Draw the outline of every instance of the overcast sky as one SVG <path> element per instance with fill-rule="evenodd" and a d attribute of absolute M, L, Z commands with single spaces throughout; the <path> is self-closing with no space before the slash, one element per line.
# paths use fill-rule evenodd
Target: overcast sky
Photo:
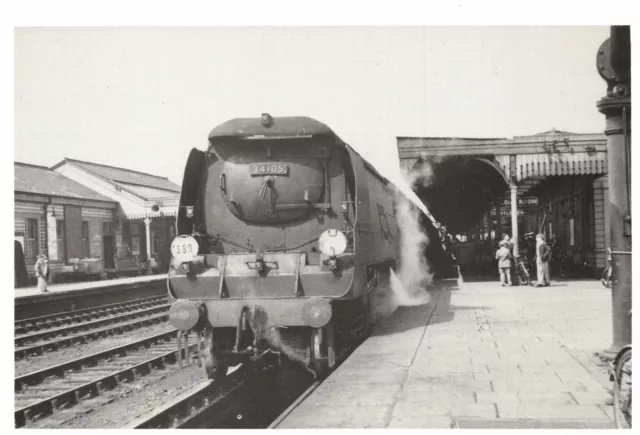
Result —
<path fill-rule="evenodd" d="M 595 68 L 596 50 L 609 35 L 609 27 L 470 27 L 264 28 L 22 28 L 15 31 L 15 161 L 51 166 L 66 157 L 125 167 L 164 176 L 180 184 L 186 158 L 191 147 L 205 148 L 209 131 L 216 125 L 234 117 L 257 117 L 264 112 L 277 116 L 311 116 L 325 123 L 385 171 L 397 167 L 396 136 L 512 137 L 556 129 L 585 133 L 604 131 L 604 116 L 597 111 L 595 102 L 605 95 L 606 87 Z"/>

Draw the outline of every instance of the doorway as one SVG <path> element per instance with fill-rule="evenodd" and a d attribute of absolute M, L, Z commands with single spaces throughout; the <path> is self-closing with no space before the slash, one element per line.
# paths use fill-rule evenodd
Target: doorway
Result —
<path fill-rule="evenodd" d="M 106 269 L 115 269 L 114 256 L 115 252 L 114 247 L 113 222 L 103 222 L 102 227 L 103 256 L 104 260 L 104 265 Z"/>

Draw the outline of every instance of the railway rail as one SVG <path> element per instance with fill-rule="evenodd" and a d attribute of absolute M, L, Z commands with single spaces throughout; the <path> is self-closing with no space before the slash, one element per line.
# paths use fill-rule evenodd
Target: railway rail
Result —
<path fill-rule="evenodd" d="M 157 305 L 145 308 L 134 310 L 120 314 L 110 316 L 100 319 L 87 321 L 72 325 L 55 328 L 51 328 L 43 331 L 39 331 L 29 334 L 15 336 L 14 343 L 14 347 L 23 347 L 30 343 L 54 338 L 60 336 L 65 336 L 79 332 L 90 330 L 135 319 L 165 312 L 169 310 L 170 305 L 166 304 Z"/>
<path fill-rule="evenodd" d="M 178 330 L 172 329 L 131 343 L 82 357 L 75 360 L 24 375 L 15 378 L 15 421 L 16 427 L 23 427 L 30 421 L 52 415 L 56 410 L 69 408 L 78 404 L 85 399 L 96 397 L 105 391 L 113 389 L 122 382 L 130 381 L 141 376 L 152 376 L 154 370 L 165 368 L 178 361 L 178 351 L 173 340 Z M 188 354 L 196 350 L 197 343 L 186 348 Z M 183 353 L 182 357 L 189 357 Z"/>
<path fill-rule="evenodd" d="M 40 330 L 74 324 L 95 319 L 124 313 L 159 305 L 166 304 L 168 300 L 167 295 L 160 295 L 123 302 L 59 313 L 41 316 L 20 320 L 14 321 L 14 333 L 16 336 Z"/>
<path fill-rule="evenodd" d="M 116 304 L 128 301 L 155 296 L 167 296 L 166 281 L 166 276 L 157 275 L 137 278 L 129 281 L 111 281 L 88 283 L 83 287 L 64 291 L 53 291 L 43 294 L 34 294 L 22 296 L 16 296 L 14 300 L 14 318 L 19 321 L 47 315 L 58 315 L 62 313 L 112 304 Z"/>
<path fill-rule="evenodd" d="M 270 424 L 267 429 L 276 429 L 300 404 L 320 386 L 322 382 L 321 380 L 317 380 L 310 385 L 291 405 L 274 420 Z"/>
<path fill-rule="evenodd" d="M 90 340 L 105 337 L 158 323 L 166 322 L 169 317 L 167 307 L 163 313 L 148 315 L 141 319 L 137 319 L 84 332 L 70 336 L 59 338 L 52 339 L 54 340 L 35 343 L 24 347 L 15 348 L 14 353 L 15 360 L 19 360 L 34 355 L 42 355 L 46 352 L 55 350 L 78 343 L 85 343 Z"/>
<path fill-rule="evenodd" d="M 291 376 L 293 372 L 285 371 L 283 376 L 282 362 L 275 352 L 266 352 L 254 359 L 252 363 L 243 365 L 219 381 L 205 383 L 194 388 L 156 412 L 133 423 L 129 428 L 141 429 L 150 428 L 264 428 L 275 418 L 293 397 L 299 397 L 302 387 L 306 387 L 311 381 L 308 373 L 302 373 L 303 377 L 293 382 Z"/>

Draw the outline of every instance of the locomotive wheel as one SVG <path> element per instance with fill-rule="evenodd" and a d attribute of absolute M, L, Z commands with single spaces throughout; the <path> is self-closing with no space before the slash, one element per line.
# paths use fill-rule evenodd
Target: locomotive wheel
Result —
<path fill-rule="evenodd" d="M 335 355 L 333 331 L 333 326 L 331 322 L 322 328 L 311 328 L 311 334 L 310 353 L 311 358 L 310 363 L 317 376 L 321 378 L 327 375 L 331 367 L 335 366 Z"/>
<path fill-rule="evenodd" d="M 328 372 L 328 361 L 326 358 L 326 351 L 323 350 L 326 348 L 325 339 L 324 328 L 312 328 L 311 335 L 311 364 L 318 377 L 322 377 Z"/>
<path fill-rule="evenodd" d="M 221 379 L 227 375 L 229 365 L 227 359 L 220 356 L 220 352 L 224 349 L 224 342 L 222 333 L 216 334 L 213 328 L 206 328 L 205 330 L 203 356 L 203 363 L 208 378 L 214 380 Z"/>

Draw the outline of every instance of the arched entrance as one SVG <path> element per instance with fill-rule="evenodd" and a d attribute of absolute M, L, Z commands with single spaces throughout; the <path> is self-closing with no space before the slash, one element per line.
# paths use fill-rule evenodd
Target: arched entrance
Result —
<path fill-rule="evenodd" d="M 418 168 L 422 161 L 428 162 L 429 181 L 415 188 L 436 219 L 447 227 L 449 233 L 464 232 L 496 234 L 510 233 L 514 240 L 513 255 L 525 255 L 519 245 L 521 235 L 526 232 L 543 232 L 550 242 L 557 235 L 559 245 L 564 245 L 576 264 L 585 264 L 596 273 L 606 265 L 605 249 L 608 245 L 609 225 L 605 208 L 608 202 L 606 138 L 604 134 L 579 134 L 554 129 L 534 135 L 497 139 L 435 137 L 397 137 L 400 166 L 407 171 Z M 486 223 L 477 228 L 476 223 L 487 209 L 490 213 Z M 492 209 L 491 201 L 498 201 L 501 207 Z"/>
<path fill-rule="evenodd" d="M 459 237 L 447 239 L 445 234 L 445 242 L 455 253 L 458 263 L 469 271 L 484 271 L 489 267 L 494 249 L 494 240 L 503 232 L 513 233 L 511 226 L 502 216 L 490 213 L 497 202 L 510 192 L 506 175 L 496 160 L 486 156 L 445 156 L 443 157 L 422 157 L 416 160 L 410 170 L 411 178 L 415 180 L 413 187 L 414 191 L 427 206 L 434 218 L 444 226 L 444 232 Z"/>

